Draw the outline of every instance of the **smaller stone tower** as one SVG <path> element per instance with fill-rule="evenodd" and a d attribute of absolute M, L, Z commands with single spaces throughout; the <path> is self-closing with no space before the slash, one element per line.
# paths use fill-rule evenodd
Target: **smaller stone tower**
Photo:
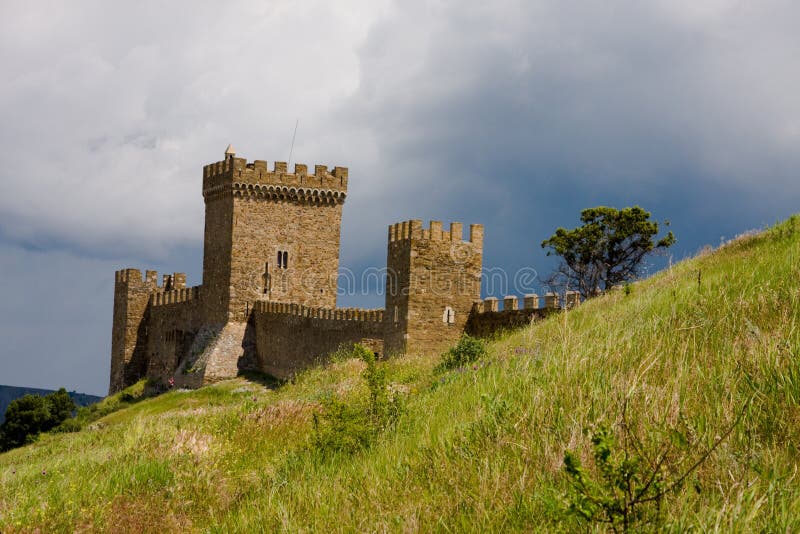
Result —
<path fill-rule="evenodd" d="M 147 338 L 147 322 L 148 303 L 152 292 L 158 290 L 157 271 L 147 271 L 143 281 L 141 271 L 137 269 L 126 269 L 115 272 L 115 284 L 112 341 L 112 350 L 110 388 L 111 393 L 118 391 L 144 377 L 147 370 L 146 344 Z"/>
<path fill-rule="evenodd" d="M 411 220 L 389 226 L 385 320 L 387 324 L 384 350 L 389 354 L 419 351 L 437 351 L 456 341 L 462 333 L 474 301 L 480 298 L 480 280 L 482 263 L 483 225 L 471 224 L 469 241 L 463 241 L 462 223 L 452 222 L 449 231 L 443 231 L 441 221 L 431 221 L 429 229 L 423 229 L 421 220 Z"/>
<path fill-rule="evenodd" d="M 112 332 L 112 352 L 109 393 L 112 394 L 136 382 L 148 375 L 148 366 L 152 364 L 148 348 L 153 346 L 152 304 L 156 301 L 160 302 L 163 295 L 186 288 L 186 273 L 175 273 L 163 276 L 162 286 L 158 286 L 158 272 L 153 270 L 147 270 L 143 279 L 140 269 L 127 268 L 116 272 Z"/>

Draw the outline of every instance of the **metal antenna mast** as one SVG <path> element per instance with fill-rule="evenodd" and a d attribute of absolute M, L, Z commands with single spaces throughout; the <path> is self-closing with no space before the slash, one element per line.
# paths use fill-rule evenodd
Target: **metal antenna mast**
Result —
<path fill-rule="evenodd" d="M 293 152 L 293 149 L 295 142 L 296 135 L 299 123 L 299 117 L 296 121 L 296 123 L 292 139 L 291 145 L 290 152 L 287 162 L 287 166 L 291 165 L 291 161 Z"/>

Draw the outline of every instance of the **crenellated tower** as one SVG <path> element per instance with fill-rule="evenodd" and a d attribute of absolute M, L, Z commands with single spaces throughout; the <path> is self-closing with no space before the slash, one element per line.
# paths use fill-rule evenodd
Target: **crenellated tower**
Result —
<path fill-rule="evenodd" d="M 292 302 L 308 306 L 335 307 L 342 207 L 347 193 L 348 168 L 336 167 L 329 171 L 327 166 L 317 165 L 310 174 L 306 165 L 296 164 L 290 174 L 286 162 L 275 162 L 271 169 L 263 159 L 248 163 L 245 159 L 237 157 L 229 145 L 224 160 L 205 166 L 203 177 L 203 192 L 206 208 L 203 275 L 204 296 L 207 316 L 215 322 L 240 321 L 247 317 L 254 301 Z"/>
<path fill-rule="evenodd" d="M 165 291 L 172 291 L 185 288 L 186 276 L 183 272 L 164 276 L 162 285 L 158 286 L 158 272 L 153 270 L 146 271 L 143 279 L 140 269 L 128 268 L 115 272 L 115 286 L 112 331 L 112 341 L 110 383 L 109 392 L 113 393 L 137 381 L 146 375 L 148 364 L 148 344 L 150 309 L 151 299 L 161 296 Z"/>
<path fill-rule="evenodd" d="M 483 225 L 471 224 L 469 241 L 464 241 L 462 223 L 451 223 L 449 232 L 442 230 L 442 222 L 432 220 L 428 229 L 423 229 L 421 220 L 411 220 L 389 226 L 387 264 L 386 303 L 384 315 L 386 323 L 385 350 L 387 354 L 398 354 L 410 351 L 437 351 L 458 339 L 462 333 L 474 301 L 480 298 L 480 280 L 482 265 Z"/>

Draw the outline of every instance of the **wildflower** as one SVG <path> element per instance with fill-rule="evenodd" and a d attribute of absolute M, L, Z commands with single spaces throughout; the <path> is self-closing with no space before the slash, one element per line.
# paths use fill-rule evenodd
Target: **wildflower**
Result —
<path fill-rule="evenodd" d="M 42 474 L 44 477 L 47 473 L 46 474 L 46 469 L 44 469 L 42 470 Z"/>

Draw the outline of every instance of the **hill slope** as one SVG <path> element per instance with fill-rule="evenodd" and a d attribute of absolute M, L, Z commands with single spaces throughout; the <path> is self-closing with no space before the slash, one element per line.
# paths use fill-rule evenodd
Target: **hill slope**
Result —
<path fill-rule="evenodd" d="M 0 385 L 0 423 L 4 422 L 4 417 L 6 409 L 11 401 L 28 394 L 44 396 L 54 392 L 53 390 Z M 73 392 L 68 393 L 78 406 L 87 406 L 99 401 L 102 397 Z"/>
<path fill-rule="evenodd" d="M 72 532 L 80 529 L 117 532 L 210 531 L 433 531 L 580 530 L 583 524 L 565 512 L 570 484 L 562 466 L 565 450 L 575 451 L 593 477 L 591 435 L 604 424 L 635 446 L 658 453 L 669 440 L 686 450 L 687 459 L 676 453 L 658 465 L 676 464 L 680 473 L 724 436 L 720 444 L 661 504 L 659 529 L 675 531 L 800 531 L 800 484 L 795 476 L 800 438 L 800 218 L 794 218 L 766 232 L 734 241 L 715 252 L 679 264 L 623 292 L 608 295 L 491 343 L 489 356 L 474 366 L 450 372 L 436 371 L 437 359 L 408 356 L 385 364 L 393 390 L 404 392 L 405 408 L 395 427 L 380 434 L 370 448 L 353 454 L 324 451 L 312 445 L 313 415 L 331 395 L 351 405 L 366 395 L 360 360 L 346 360 L 304 373 L 293 382 L 273 390 L 242 378 L 192 392 L 171 392 L 115 412 L 79 433 L 45 436 L 35 445 L 0 455 L 0 531 Z"/>

